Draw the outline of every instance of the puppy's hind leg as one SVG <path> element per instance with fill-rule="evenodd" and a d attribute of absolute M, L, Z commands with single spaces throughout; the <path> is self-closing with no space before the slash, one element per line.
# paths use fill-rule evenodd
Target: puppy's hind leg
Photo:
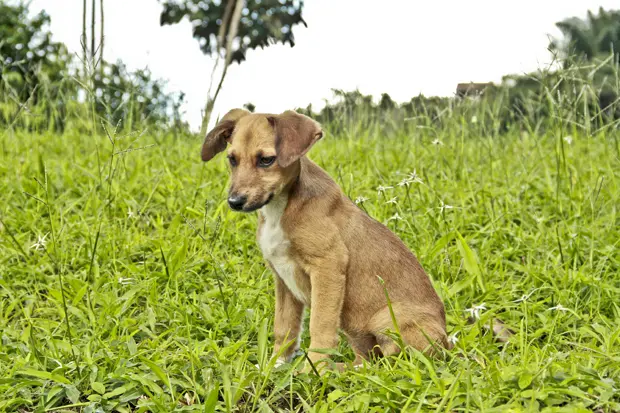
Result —
<path fill-rule="evenodd" d="M 442 318 L 425 312 L 413 311 L 405 311 L 396 304 L 393 308 L 398 327 L 399 332 L 405 345 L 409 346 L 429 355 L 437 355 L 442 347 L 450 350 L 451 346 L 446 333 Z M 388 330 L 394 332 L 396 331 L 393 320 L 388 307 L 376 314 L 373 318 L 371 327 L 375 334 L 377 342 L 383 355 L 387 356 L 399 353 L 400 349 L 399 344 L 391 337 L 385 334 Z M 415 318 L 410 315 L 415 314 Z"/>

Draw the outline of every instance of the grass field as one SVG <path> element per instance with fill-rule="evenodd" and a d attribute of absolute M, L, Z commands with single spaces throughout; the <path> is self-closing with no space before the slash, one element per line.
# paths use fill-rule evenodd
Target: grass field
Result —
<path fill-rule="evenodd" d="M 446 304 L 449 332 L 458 344 L 445 360 L 432 360 L 410 351 L 359 370 L 322 376 L 295 374 L 300 362 L 275 368 L 269 361 L 272 343 L 273 282 L 255 242 L 256 216 L 230 212 L 226 204 L 227 176 L 224 156 L 202 165 L 199 154 L 200 139 L 176 138 L 160 134 L 106 135 L 4 133 L 0 143 L 0 411 L 25 412 L 315 411 L 320 412 L 355 411 L 620 411 L 620 155 L 617 131 L 588 134 L 566 126 L 535 134 L 512 132 L 491 137 L 479 132 L 471 119 L 453 118 L 451 127 L 438 132 L 405 124 L 385 135 L 376 129 L 329 134 L 310 151 L 310 157 L 329 172 L 349 196 L 374 217 L 388 225 L 416 253 Z M 497 316 L 516 333 L 506 346 L 494 341 L 482 326 Z M 339 358 L 352 359 L 352 354 L 342 339 Z M 473 325 L 466 322 L 472 311 L 480 317 Z"/>

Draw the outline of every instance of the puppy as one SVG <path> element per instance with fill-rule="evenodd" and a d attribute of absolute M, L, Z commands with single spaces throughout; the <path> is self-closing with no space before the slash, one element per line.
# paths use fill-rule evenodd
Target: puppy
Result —
<path fill-rule="evenodd" d="M 308 356 L 313 365 L 325 366 L 328 350 L 338 347 L 338 330 L 344 331 L 356 355 L 355 365 L 374 355 L 385 356 L 397 353 L 400 349 L 390 332 L 399 332 L 405 344 L 427 353 L 434 353 L 440 347 L 450 348 L 447 338 L 444 306 L 421 265 L 404 243 L 386 227 L 369 216 L 348 199 L 326 172 L 304 155 L 323 135 L 320 125 L 310 118 L 292 111 L 279 114 L 255 114 L 239 109 L 229 111 L 206 136 L 202 149 L 202 161 L 208 161 L 227 148 L 231 174 L 228 202 L 231 210 L 247 212 L 258 211 L 257 240 L 264 257 L 275 276 L 275 335 L 274 356 L 280 356 L 279 361 L 288 361 L 298 349 L 304 309 L 310 307 L 310 346 Z"/>

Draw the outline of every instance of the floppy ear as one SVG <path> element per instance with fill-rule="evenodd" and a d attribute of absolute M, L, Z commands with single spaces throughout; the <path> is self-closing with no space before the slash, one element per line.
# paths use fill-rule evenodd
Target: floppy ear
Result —
<path fill-rule="evenodd" d="M 212 159 L 217 154 L 226 148 L 227 142 L 230 138 L 238 120 L 250 113 L 249 111 L 242 109 L 233 109 L 228 112 L 212 130 L 207 133 L 201 151 L 202 160 L 206 162 Z"/>
<path fill-rule="evenodd" d="M 274 129 L 276 134 L 276 151 L 278 164 L 282 167 L 287 167 L 307 153 L 314 143 L 323 137 L 323 132 L 319 123 L 304 115 L 299 114 L 294 111 L 287 111 L 279 115 L 271 116 L 267 118 Z"/>

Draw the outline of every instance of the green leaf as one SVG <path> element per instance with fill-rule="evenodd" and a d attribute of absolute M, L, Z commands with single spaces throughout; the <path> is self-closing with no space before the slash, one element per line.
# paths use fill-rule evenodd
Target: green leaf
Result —
<path fill-rule="evenodd" d="M 134 356 L 137 352 L 137 345 L 133 337 L 134 336 L 130 336 L 127 341 L 127 347 L 130 354 L 130 355 Z"/>
<path fill-rule="evenodd" d="M 450 233 L 446 234 L 439 239 L 435 244 L 431 250 L 429 251 L 428 256 L 431 259 L 435 257 L 441 250 L 445 248 L 448 243 L 455 237 L 455 233 L 453 232 L 448 232 Z"/>
<path fill-rule="evenodd" d="M 209 393 L 205 401 L 204 408 L 204 412 L 207 413 L 214 413 L 218 400 L 220 386 L 219 382 L 216 382 L 213 388 Z"/>
<path fill-rule="evenodd" d="M 530 386 L 533 380 L 533 376 L 532 374 L 528 372 L 523 372 L 519 378 L 518 383 L 520 389 L 522 390 Z"/>
<path fill-rule="evenodd" d="M 33 369 L 24 369 L 26 370 L 21 370 L 15 373 L 17 374 L 30 376 L 52 381 L 64 384 L 70 384 L 70 381 L 65 378 L 65 377 L 45 371 L 41 371 Z"/>
<path fill-rule="evenodd" d="M 174 272 L 180 268 L 180 267 L 184 262 L 186 257 L 187 249 L 187 243 L 185 240 L 183 243 L 177 250 L 173 256 L 170 261 L 170 266 L 171 272 Z"/>
<path fill-rule="evenodd" d="M 75 386 L 71 385 L 66 387 L 66 389 L 65 393 L 67 397 L 73 404 L 77 404 L 79 401 L 80 397 L 80 393 Z"/>
<path fill-rule="evenodd" d="M 480 287 L 483 292 L 486 290 L 482 281 L 482 276 L 476 255 L 472 249 L 468 245 L 460 233 L 456 230 L 457 240 L 457 246 L 461 255 L 463 259 L 465 270 L 473 277 L 477 279 Z"/>
<path fill-rule="evenodd" d="M 91 385 L 92 389 L 96 392 L 100 394 L 104 394 L 106 390 L 104 384 L 103 384 L 99 382 L 93 382 Z"/>
<path fill-rule="evenodd" d="M 333 391 L 328 395 L 328 402 L 333 402 L 347 395 L 348 394 L 344 392 L 341 390 L 337 389 Z"/>
<path fill-rule="evenodd" d="M 167 375 L 161 367 L 151 361 L 144 358 L 140 358 L 142 362 L 144 362 L 153 372 L 160 380 L 170 388 L 171 387 L 168 376 Z"/>

